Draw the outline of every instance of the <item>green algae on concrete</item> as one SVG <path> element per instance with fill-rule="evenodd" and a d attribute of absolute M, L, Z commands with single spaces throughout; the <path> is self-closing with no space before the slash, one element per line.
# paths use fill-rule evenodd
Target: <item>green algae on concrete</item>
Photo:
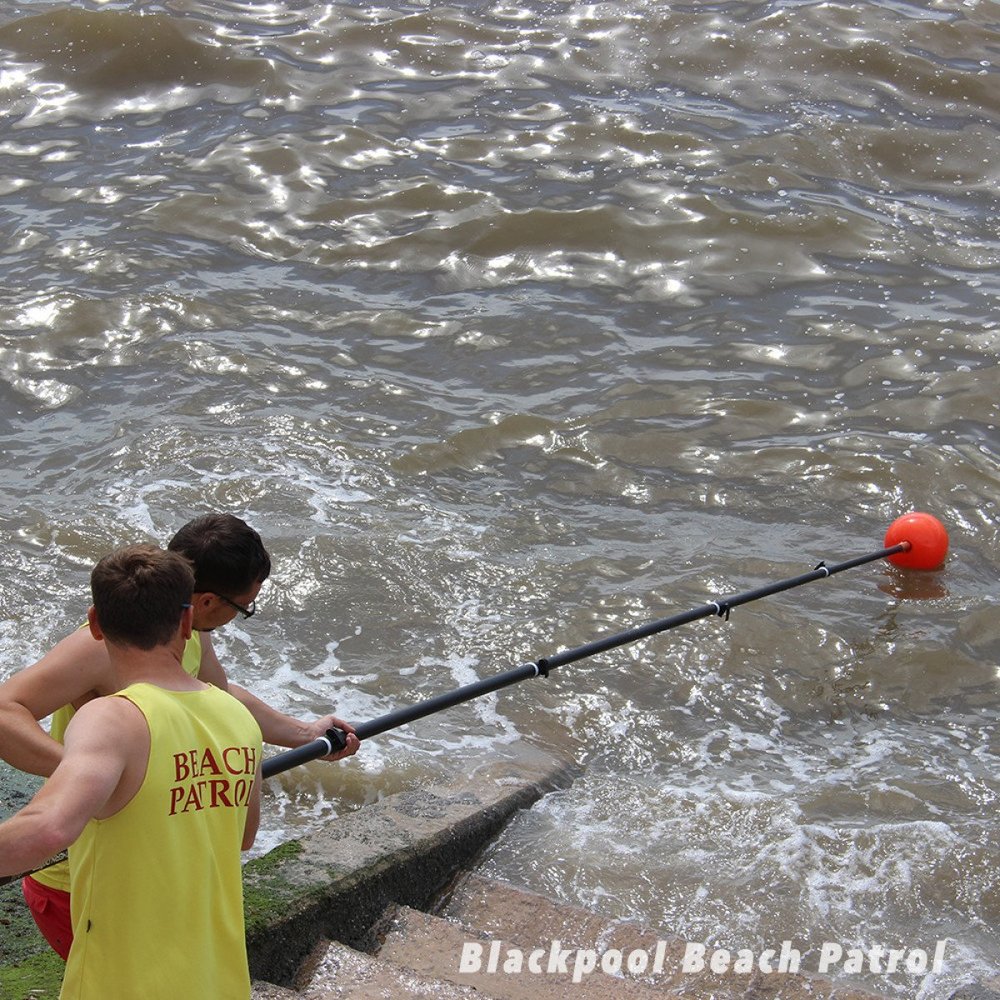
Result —
<path fill-rule="evenodd" d="M 0 966 L 0 997 L 4 1000 L 57 1000 L 60 991 L 65 965 L 56 953 L 48 949 L 46 944 L 46 950 L 27 959 L 19 965 L 7 966 Z"/>
<path fill-rule="evenodd" d="M 285 865 L 300 855 L 304 849 L 301 842 L 296 840 L 282 844 L 262 856 L 247 863 L 243 870 L 245 919 L 248 936 L 274 925 L 289 914 L 289 910 L 300 902 L 302 896 L 310 894 L 305 886 L 290 884 L 282 874 Z M 317 882 L 316 889 L 322 889 L 322 882 Z"/>
<path fill-rule="evenodd" d="M 58 996 L 65 964 L 50 948 L 38 930 L 23 899 L 19 880 L 0 886 L 0 999 L 5 1000 L 53 1000 Z M 42 784 L 41 778 L 21 772 L 5 764 L 0 764 L 0 820 L 7 818 L 26 804 Z"/>
<path fill-rule="evenodd" d="M 0 889 L 0 968 L 18 964 L 31 957 L 48 949 L 48 945 L 39 933 L 24 901 L 21 890 L 20 882 L 13 882 Z M 0 997 L 7 998 L 1 992 Z"/>
<path fill-rule="evenodd" d="M 0 888 L 0 999 L 7 1000 L 41 1000 L 58 996 L 65 964 L 50 948 L 38 930 L 23 899 L 19 882 L 14 882 Z"/>
<path fill-rule="evenodd" d="M 50 948 L 38 930 L 23 899 L 19 881 L 0 888 L 0 999 L 7 1000 L 53 1000 L 58 997 L 65 965 L 62 960 Z"/>

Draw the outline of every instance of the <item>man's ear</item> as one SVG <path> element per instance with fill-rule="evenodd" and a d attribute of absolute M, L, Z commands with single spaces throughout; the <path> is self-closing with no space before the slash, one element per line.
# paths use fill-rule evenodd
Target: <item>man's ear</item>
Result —
<path fill-rule="evenodd" d="M 215 595 L 207 591 L 196 591 L 192 594 L 191 601 L 192 605 L 198 607 L 204 611 L 211 607 L 213 604 L 217 603 L 218 599 Z"/>
<path fill-rule="evenodd" d="M 183 609 L 181 621 L 181 633 L 185 641 L 189 640 L 193 633 L 193 623 L 194 611 L 192 606 L 189 605 Z"/>
<path fill-rule="evenodd" d="M 91 605 L 88 610 L 88 623 L 90 631 L 94 639 L 98 641 L 103 641 L 104 636 L 99 623 L 95 607 Z"/>

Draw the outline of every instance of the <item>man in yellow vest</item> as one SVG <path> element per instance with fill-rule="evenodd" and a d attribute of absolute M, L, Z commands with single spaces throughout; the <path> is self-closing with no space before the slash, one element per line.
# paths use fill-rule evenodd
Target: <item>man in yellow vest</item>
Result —
<path fill-rule="evenodd" d="M 330 760 L 356 753 L 359 744 L 352 727 L 332 714 L 307 723 L 278 711 L 244 689 L 230 682 L 211 644 L 210 633 L 240 615 L 249 619 L 256 611 L 255 600 L 271 569 L 270 558 L 258 533 L 238 517 L 227 514 L 209 514 L 183 525 L 167 546 L 193 562 L 196 577 L 192 602 L 193 632 L 183 649 L 182 666 L 188 674 L 232 694 L 248 708 L 262 729 L 264 741 L 288 748 L 310 743 L 334 726 L 348 732 L 348 745 Z M 109 656 L 109 648 L 84 627 L 66 637 L 36 663 L 10 677 L 0 688 L 0 757 L 23 771 L 42 776 L 51 775 L 63 755 L 62 737 L 74 711 L 94 698 L 114 693 L 124 686 Z M 24 895 L 38 927 L 51 946 L 65 959 L 72 941 L 68 866 L 64 863 L 49 867 L 24 880 Z M 49 734 L 42 729 L 40 720 L 53 716 Z"/>
<path fill-rule="evenodd" d="M 122 549 L 99 561 L 91 576 L 93 603 L 88 615 L 90 635 L 104 646 L 120 686 L 116 694 L 92 699 L 80 707 L 66 729 L 63 755 L 50 777 L 28 805 L 0 826 L 0 875 L 27 870 L 70 845 L 73 938 L 60 1000 L 103 1000 L 110 997 L 141 997 L 145 1000 L 246 1000 L 250 993 L 243 918 L 240 852 L 254 842 L 260 811 L 261 730 L 249 711 L 232 696 L 191 676 L 180 664 L 192 633 L 194 573 L 187 558 L 149 544 Z"/>

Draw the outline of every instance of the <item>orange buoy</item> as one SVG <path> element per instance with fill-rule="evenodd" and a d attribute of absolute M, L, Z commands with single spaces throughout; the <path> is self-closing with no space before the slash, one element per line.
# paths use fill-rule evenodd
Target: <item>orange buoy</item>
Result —
<path fill-rule="evenodd" d="M 891 555 L 887 559 L 893 564 L 904 568 L 922 570 L 933 570 L 939 568 L 944 562 L 947 554 L 949 541 L 947 531 L 939 520 L 930 514 L 922 512 L 910 512 L 899 517 L 890 526 L 885 536 L 884 546 L 888 548 L 901 543 L 908 543 L 909 548 L 905 551 Z"/>

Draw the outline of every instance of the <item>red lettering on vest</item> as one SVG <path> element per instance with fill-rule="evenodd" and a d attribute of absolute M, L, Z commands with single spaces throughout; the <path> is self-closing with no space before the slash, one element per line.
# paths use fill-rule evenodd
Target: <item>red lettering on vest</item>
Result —
<path fill-rule="evenodd" d="M 214 779 L 209 782 L 211 795 L 210 808 L 216 808 L 220 806 L 233 807 L 236 803 L 229 797 L 230 785 L 229 779 Z"/>
<path fill-rule="evenodd" d="M 171 801 L 169 815 L 176 815 L 178 805 L 184 796 L 184 788 L 181 786 L 176 786 L 171 789 Z"/>
<path fill-rule="evenodd" d="M 232 775 L 253 774 L 256 769 L 256 748 L 238 746 L 228 748 L 223 751 L 223 762 L 227 771 Z"/>
<path fill-rule="evenodd" d="M 249 803 L 253 786 L 253 778 L 242 777 L 235 781 L 225 777 L 202 777 L 202 775 L 256 775 L 258 750 L 254 747 L 229 747 L 215 753 L 209 746 L 201 750 L 192 750 L 173 755 L 176 785 L 171 788 L 169 815 L 198 812 L 206 808 L 243 807 Z"/>
<path fill-rule="evenodd" d="M 212 748 L 206 747 L 203 752 L 199 766 L 198 777 L 206 773 L 217 775 L 222 773 L 222 769 L 218 763 L 211 749 Z"/>
<path fill-rule="evenodd" d="M 174 755 L 175 775 L 175 780 L 179 782 L 187 779 L 192 776 L 193 764 L 195 756 L 194 750 Z"/>

